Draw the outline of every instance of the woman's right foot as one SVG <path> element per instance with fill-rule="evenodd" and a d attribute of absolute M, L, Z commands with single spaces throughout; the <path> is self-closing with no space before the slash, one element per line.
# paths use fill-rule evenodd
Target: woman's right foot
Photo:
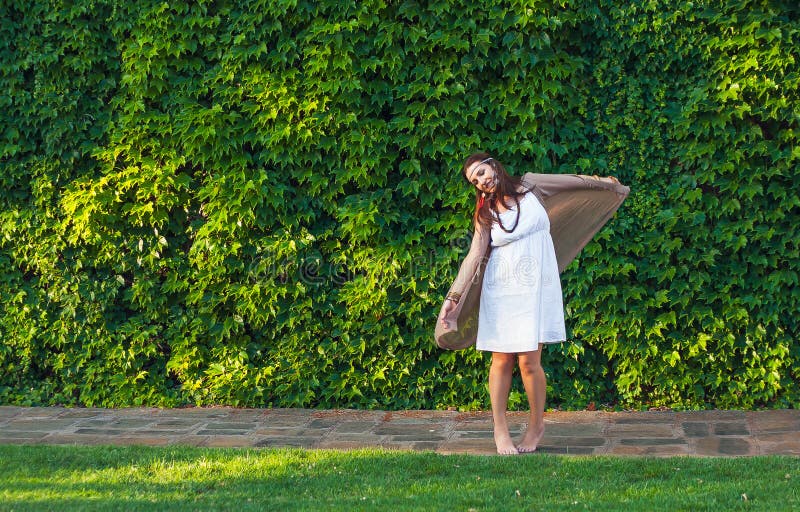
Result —
<path fill-rule="evenodd" d="M 497 453 L 501 455 L 514 455 L 519 454 L 518 448 L 514 445 L 513 441 L 509 435 L 495 435 L 495 442 L 497 449 Z"/>

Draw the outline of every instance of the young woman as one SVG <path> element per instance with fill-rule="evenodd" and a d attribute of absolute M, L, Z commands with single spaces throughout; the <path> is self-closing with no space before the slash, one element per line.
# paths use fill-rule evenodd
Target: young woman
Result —
<path fill-rule="evenodd" d="M 546 378 L 541 363 L 542 345 L 566 341 L 562 295 L 559 273 L 610 217 L 628 194 L 628 190 L 615 179 L 572 175 L 544 175 L 526 174 L 522 179 L 509 176 L 502 164 L 486 153 L 476 153 L 467 158 L 463 166 L 464 177 L 477 189 L 474 219 L 475 232 L 471 248 L 442 307 L 437 328 L 437 342 L 446 330 L 455 332 L 455 311 L 487 252 L 489 256 L 482 274 L 479 302 L 472 300 L 477 308 L 477 331 L 459 335 L 475 338 L 477 349 L 493 353 L 489 376 L 489 389 L 497 451 L 500 455 L 535 452 L 544 432 L 543 416 L 546 390 Z M 513 370 L 518 364 L 530 407 L 528 428 L 521 441 L 516 445 L 510 436 L 506 415 Z M 556 217 L 560 255 L 551 235 L 551 215 Z M 470 313 L 460 311 L 459 322 Z"/>

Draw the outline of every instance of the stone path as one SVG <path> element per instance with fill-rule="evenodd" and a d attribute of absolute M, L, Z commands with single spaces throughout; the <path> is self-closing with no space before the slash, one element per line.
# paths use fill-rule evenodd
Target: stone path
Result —
<path fill-rule="evenodd" d="M 366 447 L 433 451 L 444 454 L 461 453 L 494 454 L 491 417 L 488 412 L 464 413 L 453 411 L 402 411 L 398 412 L 342 410 L 203 408 L 166 409 L 146 408 L 110 409 L 80 408 L 36 408 L 0 406 L 0 444 L 100 444 L 183 445 L 214 447 L 296 447 L 330 449 L 350 449 Z M 593 454 L 670 456 L 679 455 L 706 456 L 745 456 L 771 454 L 800 455 L 800 410 L 766 411 L 622 412 L 549 412 L 545 414 L 546 433 L 539 449 L 545 453 L 589 455 Z M 527 413 L 510 413 L 512 436 L 519 440 L 526 426 Z"/>

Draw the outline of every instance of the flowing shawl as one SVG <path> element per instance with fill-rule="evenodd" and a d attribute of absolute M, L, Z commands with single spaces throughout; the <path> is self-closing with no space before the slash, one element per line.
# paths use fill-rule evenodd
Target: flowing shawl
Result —
<path fill-rule="evenodd" d="M 549 217 L 551 234 L 555 249 L 559 273 L 563 271 L 574 259 L 580 251 L 609 220 L 629 194 L 630 189 L 612 178 L 571 174 L 547 174 L 525 173 L 521 183 L 534 194 L 543 205 Z M 461 298 L 458 304 L 445 318 L 449 324 L 446 328 L 437 317 L 435 332 L 435 341 L 440 348 L 457 350 L 469 347 L 476 342 L 483 273 L 491 249 L 490 231 L 477 224 L 469 252 L 462 262 L 457 276 L 448 292 L 460 293 Z"/>

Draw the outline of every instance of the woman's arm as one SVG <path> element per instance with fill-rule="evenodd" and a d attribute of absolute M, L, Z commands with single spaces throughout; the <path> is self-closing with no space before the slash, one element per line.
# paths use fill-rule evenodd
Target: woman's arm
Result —
<path fill-rule="evenodd" d="M 469 252 L 462 262 L 457 276 L 454 282 L 451 286 L 441 308 L 439 315 L 439 320 L 443 328 L 447 329 L 451 327 L 447 319 L 448 315 L 459 307 L 458 305 L 462 298 L 463 294 L 467 289 L 484 259 L 489 243 L 489 230 L 484 228 L 480 224 L 476 224 Z"/>
<path fill-rule="evenodd" d="M 570 174 L 541 174 L 527 173 L 522 180 L 530 186 L 545 207 L 550 221 L 550 230 L 554 244 L 560 273 L 566 268 L 579 252 L 610 219 L 628 195 L 630 191 L 629 187 L 622 185 L 615 177 L 604 177 Z"/>
<path fill-rule="evenodd" d="M 468 253 L 461 265 L 457 276 L 447 293 L 447 297 L 454 297 L 458 300 L 466 289 L 470 281 L 475 275 L 481 263 L 489 243 L 489 229 L 485 228 L 479 223 L 476 222 L 471 245 Z"/>

